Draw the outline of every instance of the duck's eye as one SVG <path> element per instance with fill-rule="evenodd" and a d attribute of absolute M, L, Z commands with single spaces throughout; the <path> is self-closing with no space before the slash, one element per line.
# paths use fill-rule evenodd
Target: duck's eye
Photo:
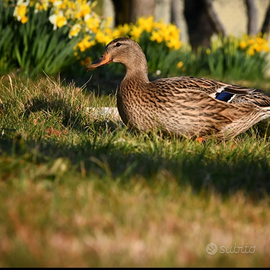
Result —
<path fill-rule="evenodd" d="M 120 47 L 122 44 L 119 42 L 117 42 L 115 46 L 118 47 Z"/>

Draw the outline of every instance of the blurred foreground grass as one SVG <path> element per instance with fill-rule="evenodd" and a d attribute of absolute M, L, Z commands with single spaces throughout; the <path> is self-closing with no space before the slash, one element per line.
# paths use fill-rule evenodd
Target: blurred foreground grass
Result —
<path fill-rule="evenodd" d="M 134 134 L 115 121 L 87 112 L 86 107 L 115 106 L 115 96 L 97 96 L 73 85 L 61 83 L 48 78 L 34 81 L 21 80 L 12 76 L 4 76 L 0 84 L 1 111 L 0 118 L 0 266 L 48 266 L 255 266 L 269 266 L 270 220 L 269 202 L 270 182 L 270 144 L 266 121 L 231 141 L 223 142 L 210 141 L 204 144 L 177 138 L 163 138 L 157 135 Z M 206 253 L 206 246 L 210 243 L 217 244 L 217 254 L 211 256 Z M 247 248 L 236 254 L 234 247 L 246 247 L 256 246 L 254 254 Z"/>

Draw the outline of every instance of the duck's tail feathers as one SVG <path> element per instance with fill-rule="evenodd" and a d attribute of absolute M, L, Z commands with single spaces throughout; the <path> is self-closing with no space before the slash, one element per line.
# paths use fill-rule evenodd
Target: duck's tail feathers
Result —
<path fill-rule="evenodd" d="M 266 106 L 268 107 L 261 107 L 263 114 L 263 119 L 269 118 L 270 116 L 270 106 Z"/>
<path fill-rule="evenodd" d="M 268 107 L 261 107 L 263 110 L 270 114 L 270 106 L 266 106 Z"/>

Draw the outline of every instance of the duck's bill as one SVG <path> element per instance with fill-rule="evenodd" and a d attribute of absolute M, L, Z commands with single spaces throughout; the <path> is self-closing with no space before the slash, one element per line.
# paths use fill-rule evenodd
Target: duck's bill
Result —
<path fill-rule="evenodd" d="M 100 58 L 96 60 L 86 67 L 87 69 L 87 71 L 89 71 L 101 66 L 105 65 L 110 63 L 112 61 L 109 58 L 108 54 L 105 52 Z"/>

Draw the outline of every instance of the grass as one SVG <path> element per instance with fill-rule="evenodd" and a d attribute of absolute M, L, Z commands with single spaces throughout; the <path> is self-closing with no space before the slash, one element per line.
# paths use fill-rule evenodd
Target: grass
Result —
<path fill-rule="evenodd" d="M 0 83 L 1 112 L 0 119 L 0 267 L 98 266 L 269 266 L 270 216 L 270 140 L 264 123 L 228 142 L 209 141 L 203 144 L 183 139 L 163 138 L 155 134 L 134 134 L 117 122 L 87 112 L 86 107 L 116 106 L 115 96 L 99 96 L 87 93 L 86 89 L 47 78 L 34 81 L 18 79 L 14 76 L 4 76 Z M 228 253 L 236 246 L 244 249 L 245 245 L 256 247 L 254 253 Z M 210 243 L 217 244 L 218 253 L 211 256 L 206 253 L 206 246 Z"/>

